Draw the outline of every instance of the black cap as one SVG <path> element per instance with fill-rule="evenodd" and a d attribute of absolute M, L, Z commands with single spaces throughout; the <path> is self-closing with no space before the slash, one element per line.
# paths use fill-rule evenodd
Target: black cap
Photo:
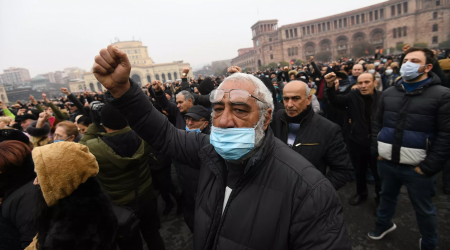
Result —
<path fill-rule="evenodd" d="M 195 105 L 191 107 L 185 115 L 185 116 L 190 117 L 194 119 L 199 120 L 202 118 L 205 118 L 205 120 L 209 121 L 211 112 L 207 109 L 204 107 L 200 105 Z"/>
<path fill-rule="evenodd" d="M 25 115 L 17 116 L 16 115 L 15 120 L 18 121 L 23 121 L 28 119 L 37 120 L 37 117 L 35 115 L 31 114 L 23 114 Z"/>

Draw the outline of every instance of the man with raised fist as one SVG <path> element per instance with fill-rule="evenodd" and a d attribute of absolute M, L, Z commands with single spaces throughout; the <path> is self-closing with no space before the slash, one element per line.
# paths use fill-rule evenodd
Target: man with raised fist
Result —
<path fill-rule="evenodd" d="M 259 79 L 248 74 L 236 73 L 225 79 L 210 95 L 213 110 L 211 135 L 176 129 L 165 116 L 156 110 L 137 84 L 129 78 L 131 66 L 126 54 L 110 44 L 107 49 L 102 49 L 95 59 L 93 71 L 97 79 L 108 91 L 105 96 L 121 113 L 127 120 L 132 129 L 143 139 L 161 152 L 193 168 L 200 168 L 195 217 L 194 249 L 350 249 L 349 239 L 345 229 L 342 208 L 337 194 L 332 184 L 312 165 L 299 154 L 289 149 L 286 144 L 275 138 L 269 126 L 272 117 L 273 101 L 271 93 Z"/>

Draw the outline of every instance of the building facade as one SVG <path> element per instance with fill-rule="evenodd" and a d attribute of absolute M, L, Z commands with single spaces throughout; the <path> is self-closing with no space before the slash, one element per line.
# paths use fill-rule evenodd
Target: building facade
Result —
<path fill-rule="evenodd" d="M 56 83 L 55 77 L 55 73 L 51 72 L 50 72 L 43 74 L 39 74 L 39 76 L 42 76 L 46 78 L 51 82 L 49 83 Z"/>
<path fill-rule="evenodd" d="M 18 68 L 10 67 L 9 69 L 5 69 L 3 74 L 0 74 L 1 82 L 3 83 L 14 84 L 18 84 L 30 80 L 30 75 L 28 69 L 22 68 Z"/>
<path fill-rule="evenodd" d="M 4 103 L 9 103 L 8 97 L 4 86 L 2 85 L 0 85 L 0 101 L 2 101 Z"/>
<path fill-rule="evenodd" d="M 116 42 L 111 45 L 117 46 L 120 50 L 124 51 L 127 55 L 131 64 L 131 69 L 130 76 L 134 81 L 143 86 L 155 80 L 159 80 L 163 82 L 174 81 L 181 78 L 182 69 L 186 67 L 191 69 L 187 77 L 193 77 L 193 73 L 189 63 L 185 63 L 182 61 L 176 61 L 169 63 L 154 64 L 153 60 L 148 56 L 147 46 L 143 46 L 142 42 L 138 41 L 126 41 L 122 42 Z M 70 82 L 72 92 L 82 92 L 81 86 L 84 90 L 97 92 L 102 90 L 101 84 L 96 79 L 92 72 L 88 72 L 83 74 L 85 85 L 82 85 Z"/>
<path fill-rule="evenodd" d="M 305 60 L 319 52 L 326 51 L 331 52 L 331 59 L 341 56 L 350 54 L 351 49 L 354 44 L 361 41 L 370 42 L 376 48 L 392 51 L 397 45 L 402 44 L 426 43 L 431 48 L 437 47 L 439 43 L 450 40 L 450 0 L 390 0 L 382 3 L 343 13 L 319 19 L 285 25 L 278 28 L 278 20 L 269 20 L 259 21 L 251 27 L 252 31 L 253 48 L 247 48 L 245 53 L 238 52 L 238 56 L 232 60 L 232 65 L 255 70 L 263 65 L 267 65 L 272 62 L 289 61 L 298 59 Z"/>

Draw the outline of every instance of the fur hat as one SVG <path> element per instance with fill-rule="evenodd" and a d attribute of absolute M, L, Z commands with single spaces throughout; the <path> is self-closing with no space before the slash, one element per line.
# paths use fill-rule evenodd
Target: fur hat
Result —
<path fill-rule="evenodd" d="M 450 59 L 443 59 L 438 61 L 440 65 L 440 67 L 443 68 L 441 69 L 445 71 L 450 70 Z"/>
<path fill-rule="evenodd" d="M 59 200 L 68 196 L 77 189 L 80 184 L 85 183 L 87 179 L 97 175 L 99 170 L 98 164 L 94 155 L 90 153 L 88 147 L 81 144 L 70 142 L 58 142 L 33 149 L 32 155 L 35 165 L 35 169 L 45 201 L 49 207 L 57 204 Z"/>
<path fill-rule="evenodd" d="M 44 126 L 41 128 L 36 128 L 37 122 L 36 120 L 35 122 L 33 122 L 28 126 L 26 130 L 29 135 L 36 137 L 40 137 L 47 136 L 50 132 L 50 127 L 48 123 L 44 123 Z"/>
<path fill-rule="evenodd" d="M 296 76 L 297 75 L 297 71 L 296 70 L 292 70 L 290 71 L 289 71 L 288 75 L 291 76 L 292 75 Z"/>

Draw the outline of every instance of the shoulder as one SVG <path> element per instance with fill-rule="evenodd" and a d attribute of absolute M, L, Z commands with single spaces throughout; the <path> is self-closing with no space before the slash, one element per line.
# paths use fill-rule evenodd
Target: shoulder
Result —
<path fill-rule="evenodd" d="M 285 113 L 286 112 L 285 109 L 280 109 L 276 111 L 274 115 L 274 120 L 277 119 L 281 118 Z"/>

